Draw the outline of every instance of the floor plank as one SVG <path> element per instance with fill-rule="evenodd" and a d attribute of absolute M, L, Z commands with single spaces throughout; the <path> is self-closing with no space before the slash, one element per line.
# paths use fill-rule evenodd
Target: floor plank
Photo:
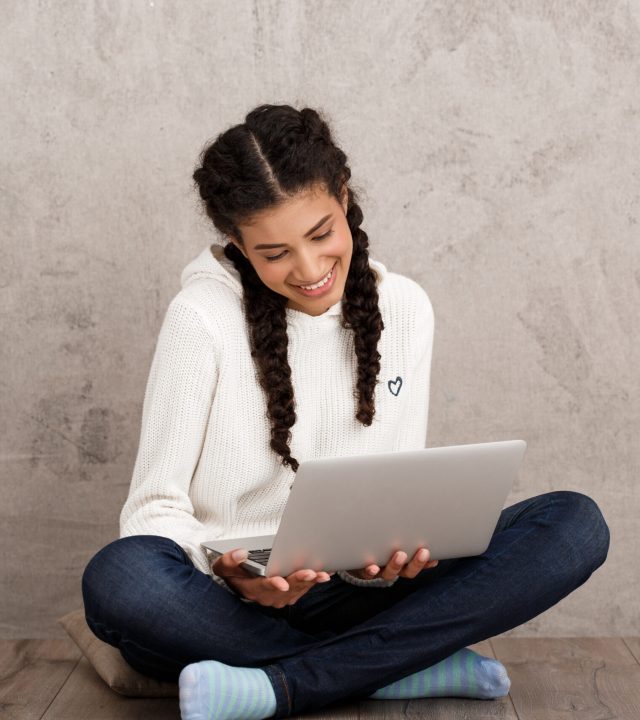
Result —
<path fill-rule="evenodd" d="M 623 640 L 631 652 L 634 656 L 637 662 L 640 663 L 640 637 L 624 637 Z"/>
<path fill-rule="evenodd" d="M 65 639 L 34 639 L 4 640 L 0 641 L 0 717 L 4 720 L 39 720 L 56 696 L 62 686 L 77 665 L 82 655 L 72 640 Z"/>
<path fill-rule="evenodd" d="M 512 682 L 510 694 L 520 720 L 638 720 L 640 716 L 640 666 L 621 638 L 506 638 L 493 638 L 492 643 L 498 659 L 507 667 Z"/>
<path fill-rule="evenodd" d="M 361 701 L 360 706 L 360 720 L 403 720 L 408 717 L 417 720 L 518 720 L 508 697 L 492 700 L 453 698 L 424 698 L 422 699 L 407 700 Z"/>
<path fill-rule="evenodd" d="M 127 697 L 113 691 L 98 675 L 84 656 L 65 683 L 43 716 L 41 720 L 125 720 L 136 718 L 152 718 L 156 720 L 180 720 L 179 704 L 177 698 L 135 698 Z"/>

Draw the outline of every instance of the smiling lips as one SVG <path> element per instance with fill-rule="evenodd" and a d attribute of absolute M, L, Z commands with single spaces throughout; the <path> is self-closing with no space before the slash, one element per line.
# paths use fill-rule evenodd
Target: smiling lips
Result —
<path fill-rule="evenodd" d="M 331 292 L 336 281 L 337 273 L 337 260 L 330 272 L 325 277 L 328 279 L 323 279 L 322 284 L 314 289 L 306 289 L 297 285 L 293 285 L 297 292 L 307 298 L 318 298 L 326 295 Z"/>
<path fill-rule="evenodd" d="M 300 284 L 295 286 L 305 289 L 317 289 L 317 285 L 322 282 L 326 280 L 331 272 L 332 272 L 335 266 L 335 262 L 334 265 L 321 279 L 322 280 L 315 282 L 317 283 L 313 283 L 302 285 Z"/>

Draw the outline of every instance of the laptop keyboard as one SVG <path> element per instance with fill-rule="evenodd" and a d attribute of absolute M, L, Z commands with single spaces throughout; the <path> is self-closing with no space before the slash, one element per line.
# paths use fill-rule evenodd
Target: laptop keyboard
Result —
<path fill-rule="evenodd" d="M 266 566 L 271 552 L 271 548 L 264 549 L 254 550 L 249 551 L 247 558 L 258 563 Z"/>

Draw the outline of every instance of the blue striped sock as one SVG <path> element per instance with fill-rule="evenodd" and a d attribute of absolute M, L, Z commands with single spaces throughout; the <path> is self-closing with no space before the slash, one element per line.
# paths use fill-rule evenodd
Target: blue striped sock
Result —
<path fill-rule="evenodd" d="M 179 675 L 179 703 L 182 720 L 262 720 L 274 716 L 276 709 L 276 699 L 272 684 L 265 672 L 259 669 L 230 666 L 214 660 L 207 660 L 185 666 Z"/>
<path fill-rule="evenodd" d="M 462 697 L 490 699 L 507 695 L 510 687 L 510 680 L 504 666 L 498 661 L 481 655 L 467 648 L 463 648 L 440 662 L 379 689 L 369 697 L 375 699 L 403 699 L 429 697 Z"/>

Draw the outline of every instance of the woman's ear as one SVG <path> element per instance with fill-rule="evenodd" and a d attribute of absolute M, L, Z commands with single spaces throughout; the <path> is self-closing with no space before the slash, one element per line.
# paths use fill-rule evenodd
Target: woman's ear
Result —
<path fill-rule="evenodd" d="M 246 253 L 241 243 L 232 236 L 229 236 L 229 241 L 237 247 L 247 260 L 248 260 L 247 254 Z"/>

